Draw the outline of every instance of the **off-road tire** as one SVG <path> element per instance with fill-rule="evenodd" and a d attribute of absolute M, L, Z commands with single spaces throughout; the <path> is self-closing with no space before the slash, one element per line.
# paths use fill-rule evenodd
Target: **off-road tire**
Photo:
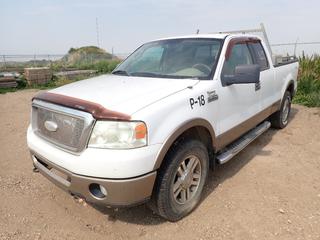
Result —
<path fill-rule="evenodd" d="M 204 144 L 197 140 L 184 140 L 184 141 L 177 143 L 169 152 L 165 158 L 163 163 L 158 173 L 151 201 L 148 206 L 162 217 L 172 222 L 177 221 L 186 216 L 196 208 L 201 199 L 201 194 L 208 175 L 209 167 L 209 159 L 208 152 Z M 174 193 L 174 183 L 182 179 L 177 174 L 181 176 L 178 169 L 181 171 L 181 165 L 183 162 L 191 163 L 191 160 L 188 161 L 188 156 L 193 156 L 192 160 L 193 162 L 197 161 L 197 167 L 199 167 L 200 171 L 199 183 L 192 193 L 190 189 L 194 186 L 190 187 L 188 192 L 190 197 L 189 200 L 184 203 L 179 203 Z M 194 179 L 192 174 L 190 179 Z M 190 167 L 188 163 L 186 167 Z M 192 171 L 186 171 L 185 173 L 190 172 Z M 188 196 L 187 192 L 185 196 Z"/>
<path fill-rule="evenodd" d="M 286 127 L 287 126 L 291 110 L 291 95 L 289 91 L 286 91 L 284 95 L 282 100 L 280 109 L 278 111 L 271 115 L 270 119 L 271 123 L 271 125 L 273 128 L 282 129 Z"/>

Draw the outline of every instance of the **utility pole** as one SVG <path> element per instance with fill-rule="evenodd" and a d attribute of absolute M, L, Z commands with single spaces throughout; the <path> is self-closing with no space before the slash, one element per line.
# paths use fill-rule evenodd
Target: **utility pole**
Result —
<path fill-rule="evenodd" d="M 98 23 L 98 19 L 96 16 L 96 32 L 97 42 L 97 46 L 100 47 L 99 36 L 99 28 Z"/>

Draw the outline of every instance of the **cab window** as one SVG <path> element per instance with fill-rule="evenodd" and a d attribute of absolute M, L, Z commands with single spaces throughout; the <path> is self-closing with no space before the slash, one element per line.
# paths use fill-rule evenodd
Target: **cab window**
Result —
<path fill-rule="evenodd" d="M 260 71 L 265 71 L 263 70 L 269 69 L 269 64 L 267 59 L 266 54 L 260 42 L 255 42 L 257 43 L 250 43 L 249 45 L 252 49 L 255 55 L 256 63 L 259 64 L 260 68 Z"/>
<path fill-rule="evenodd" d="M 250 52 L 247 44 L 245 43 L 238 43 L 233 46 L 229 59 L 225 61 L 222 71 L 222 75 L 235 75 L 235 70 L 236 66 L 243 65 L 252 65 L 253 63 L 253 59 Z"/>

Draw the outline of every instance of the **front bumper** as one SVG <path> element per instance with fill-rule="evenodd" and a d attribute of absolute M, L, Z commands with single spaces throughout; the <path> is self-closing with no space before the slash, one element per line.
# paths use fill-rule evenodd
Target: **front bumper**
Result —
<path fill-rule="evenodd" d="M 110 206 L 125 206 L 134 205 L 146 201 L 151 196 L 156 176 L 156 172 L 155 171 L 139 177 L 118 180 L 110 179 L 89 177 L 75 174 L 49 161 L 45 158 L 36 153 L 31 152 L 31 156 L 34 165 L 39 171 L 43 175 L 59 187 L 70 193 L 85 199 L 89 202 L 99 204 Z M 93 184 L 102 186 L 106 189 L 107 193 L 104 197 L 97 197 L 88 187 Z"/>
<path fill-rule="evenodd" d="M 132 179 L 138 176 L 142 176 L 150 172 L 154 171 L 156 159 L 156 157 L 162 145 L 160 144 L 149 145 L 145 147 L 125 150 L 91 148 L 87 148 L 80 154 L 72 154 L 59 148 L 53 144 L 46 141 L 35 134 L 29 126 L 27 136 L 27 142 L 30 150 L 40 156 L 44 156 L 48 161 L 56 165 L 73 173 L 84 176 L 92 176 L 96 178 L 109 179 Z"/>

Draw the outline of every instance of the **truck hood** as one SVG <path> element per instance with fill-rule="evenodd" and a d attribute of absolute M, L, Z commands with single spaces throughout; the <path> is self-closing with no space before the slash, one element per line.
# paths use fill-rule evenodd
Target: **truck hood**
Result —
<path fill-rule="evenodd" d="M 156 78 L 134 77 L 111 75 L 103 75 L 101 76 L 76 82 L 60 87 L 50 91 L 49 92 L 63 95 L 97 103 L 110 110 L 124 113 L 129 115 L 134 113 L 148 105 L 154 103 L 159 100 L 175 93 L 183 90 L 198 83 L 200 80 L 186 79 L 176 79 Z"/>

